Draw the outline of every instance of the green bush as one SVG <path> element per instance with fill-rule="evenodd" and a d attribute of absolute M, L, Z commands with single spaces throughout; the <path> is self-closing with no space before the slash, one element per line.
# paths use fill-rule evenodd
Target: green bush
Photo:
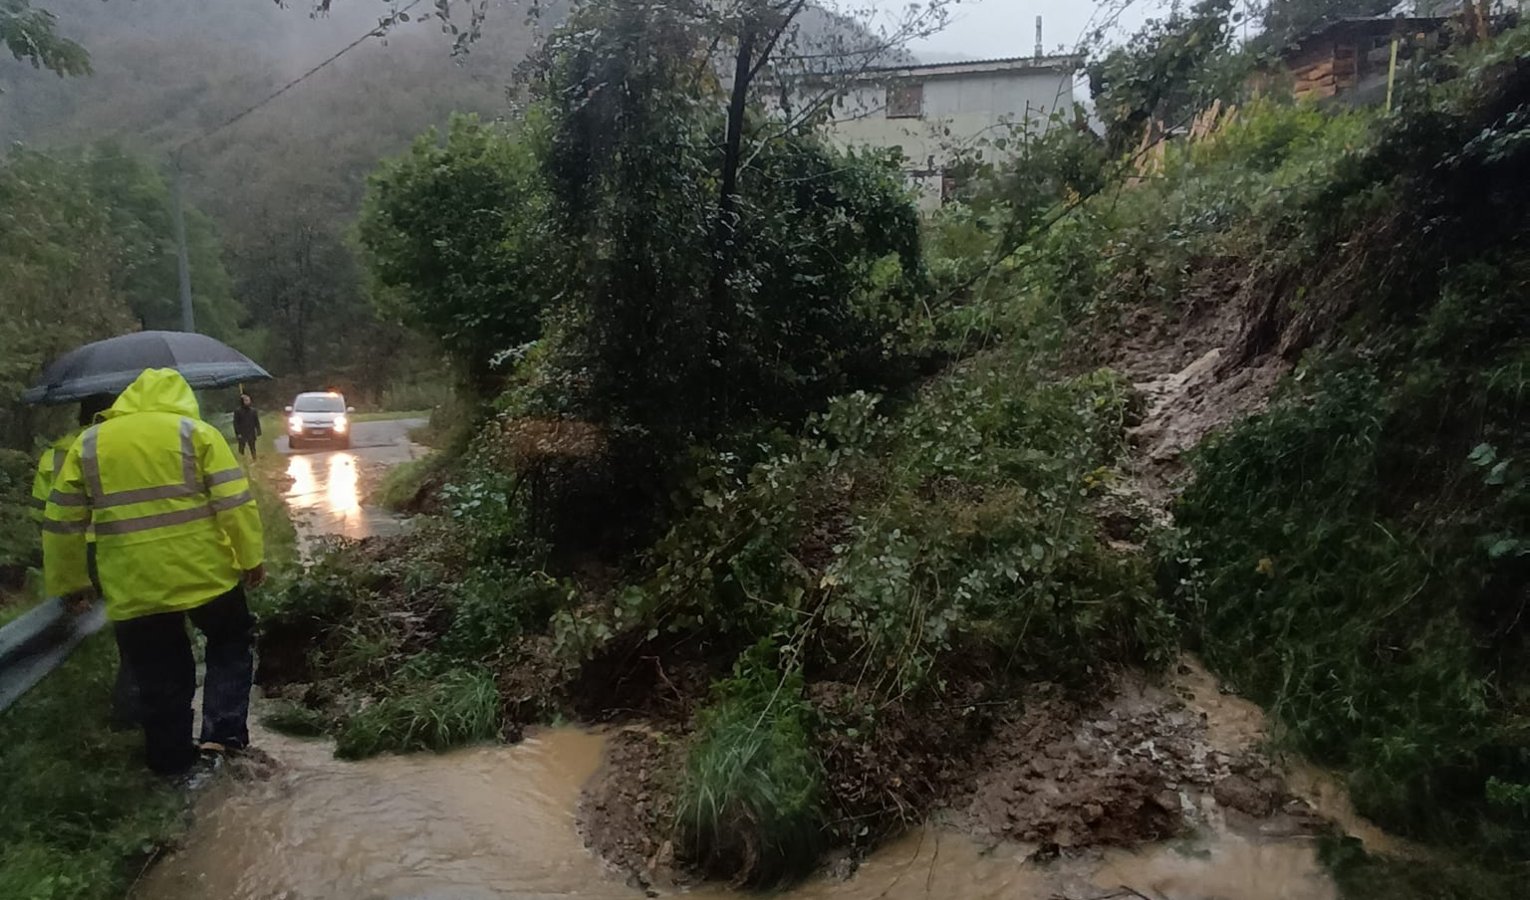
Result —
<path fill-rule="evenodd" d="M 1428 357 L 1410 352 L 1397 358 L 1410 372 L 1383 373 L 1374 362 L 1341 362 L 1307 374 L 1304 390 L 1205 446 L 1195 458 L 1195 478 L 1176 511 L 1188 541 L 1181 554 L 1200 560 L 1191 611 L 1212 665 L 1279 715 L 1304 751 L 1347 770 L 1358 808 L 1390 827 L 1425 837 L 1459 840 L 1470 834 L 1486 850 L 1530 829 L 1526 808 L 1490 791 L 1495 778 L 1510 786 L 1530 782 L 1522 736 L 1530 725 L 1515 699 L 1526 689 L 1525 634 L 1502 610 L 1526 576 L 1524 535 L 1530 534 L 1530 516 L 1515 456 L 1481 441 L 1514 420 L 1515 408 L 1484 404 L 1486 390 L 1470 396 L 1483 372 L 1432 373 Z"/>
<path fill-rule="evenodd" d="M 1367 855 L 1356 838 L 1329 836 L 1319 842 L 1319 858 L 1332 875 L 1345 900 L 1397 900 L 1401 898 L 1427 898 L 1431 900 L 1516 900 L 1523 895 L 1523 873 L 1489 868 L 1467 862 L 1436 859 L 1404 859 Z"/>
<path fill-rule="evenodd" d="M 33 476 L 36 470 L 36 459 L 28 454 L 17 451 L 0 449 L 0 574 L 7 570 L 23 570 L 40 562 L 40 545 L 38 525 L 31 518 L 32 502 L 31 492 Z"/>
<path fill-rule="evenodd" d="M 337 738 L 336 755 L 348 759 L 358 759 L 388 752 L 442 751 L 474 742 L 496 739 L 500 735 L 501 713 L 498 693 L 493 679 L 486 673 L 457 669 L 438 674 L 428 682 L 404 685 L 399 691 L 359 710 L 344 721 Z"/>
<path fill-rule="evenodd" d="M 714 684 L 712 704 L 699 715 L 677 800 L 677 829 L 683 854 L 713 875 L 756 886 L 779 884 L 808 873 L 817 863 L 828 837 L 823 801 L 824 770 L 812 747 L 811 708 L 802 697 L 803 683 L 800 673 L 780 670 L 773 647 L 765 642 L 739 659 L 732 678 Z"/>
<path fill-rule="evenodd" d="M 980 356 L 931 383 L 903 411 L 883 416 L 879 398 L 859 393 L 835 400 L 804 437 L 751 466 L 723 453 L 701 465 L 693 491 L 697 506 L 654 548 L 653 577 L 620 593 L 604 618 L 564 612 L 555 617 L 555 633 L 567 653 L 588 655 L 614 634 L 701 631 L 744 646 L 773 635 L 794 635 L 806 645 L 814 664 L 856 680 L 868 672 L 876 687 L 893 694 L 938 688 L 949 665 L 989 665 L 1007 674 L 1067 678 L 1125 661 L 1165 662 L 1172 653 L 1176 633 L 1172 615 L 1156 597 L 1146 556 L 1112 550 L 1098 529 L 1093 504 L 1106 487 L 1122 448 L 1132 400 L 1123 380 L 1109 372 L 1053 381 L 1026 349 Z"/>
<path fill-rule="evenodd" d="M 503 651 L 512 639 L 528 631 L 534 632 L 542 630 L 554 611 L 569 604 L 570 591 L 546 576 L 520 574 L 501 564 L 492 564 L 473 569 L 464 581 L 453 589 L 452 620 L 443 640 L 443 646 L 449 652 L 465 659 L 491 657 Z"/>

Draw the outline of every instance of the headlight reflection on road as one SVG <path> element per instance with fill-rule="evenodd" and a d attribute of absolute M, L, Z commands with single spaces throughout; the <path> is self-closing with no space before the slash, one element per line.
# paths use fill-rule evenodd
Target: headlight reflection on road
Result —
<path fill-rule="evenodd" d="M 334 453 L 329 456 L 327 498 L 328 511 L 341 516 L 347 516 L 360 510 L 361 506 L 359 492 L 359 475 L 355 457 L 347 453 Z"/>
<path fill-rule="evenodd" d="M 312 498 L 319 488 L 317 477 L 310 457 L 302 455 L 294 454 L 289 456 L 287 475 L 292 479 L 292 484 L 288 491 L 288 496 L 296 506 L 312 506 Z"/>

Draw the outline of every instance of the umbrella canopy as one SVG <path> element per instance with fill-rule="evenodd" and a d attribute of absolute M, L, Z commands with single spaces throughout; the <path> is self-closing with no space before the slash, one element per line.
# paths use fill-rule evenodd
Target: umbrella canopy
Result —
<path fill-rule="evenodd" d="M 124 335 L 85 345 L 66 354 L 46 367 L 39 382 L 22 394 L 23 401 L 33 404 L 63 404 L 77 401 L 92 395 L 121 393 L 147 368 L 169 368 L 178 371 L 194 389 L 219 388 L 272 377 L 262 367 L 224 343 L 204 335 L 186 332 L 146 331 Z"/>

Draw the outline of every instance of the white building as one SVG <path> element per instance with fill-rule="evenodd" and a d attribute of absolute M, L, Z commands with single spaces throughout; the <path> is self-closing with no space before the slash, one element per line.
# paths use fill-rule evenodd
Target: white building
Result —
<path fill-rule="evenodd" d="M 1044 127 L 1053 111 L 1073 109 L 1075 74 L 1084 60 L 1075 56 L 1035 56 L 1015 58 L 877 68 L 822 81 L 795 91 L 794 103 L 810 102 L 814 90 L 833 89 L 840 92 L 825 131 L 840 146 L 896 147 L 903 151 L 909 183 L 918 189 L 923 211 L 938 209 L 950 187 L 945 171 L 959 153 L 977 148 L 984 139 L 1004 138 L 1013 128 L 1023 124 L 1033 130 Z M 989 146 L 987 153 L 1003 152 Z"/>

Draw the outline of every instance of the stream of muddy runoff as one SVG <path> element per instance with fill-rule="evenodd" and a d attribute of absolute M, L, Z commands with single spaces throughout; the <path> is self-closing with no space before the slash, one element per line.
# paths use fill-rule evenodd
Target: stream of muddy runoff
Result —
<path fill-rule="evenodd" d="M 587 897 L 620 900 L 663 894 L 667 889 L 638 888 L 587 850 L 576 818 L 582 789 L 598 776 L 610 734 L 563 727 L 532 731 L 516 746 L 482 746 L 439 755 L 388 756 L 354 763 L 336 760 L 329 742 L 287 738 L 252 724 L 253 742 L 264 754 L 234 766 L 239 777 L 221 777 L 197 800 L 195 825 L 181 847 L 148 870 L 129 896 L 151 900 L 323 900 L 365 900 Z M 847 878 L 822 874 L 782 895 L 793 900 L 1143 900 L 1337 900 L 1337 893 L 1318 863 L 1311 819 L 1330 820 L 1377 851 L 1407 852 L 1353 812 L 1332 779 L 1312 769 L 1286 766 L 1286 785 L 1309 815 L 1305 824 L 1279 812 L 1255 817 L 1224 807 L 1207 791 L 1182 790 L 1170 796 L 1193 827 L 1180 838 L 1127 849 L 1082 847 L 1039 853 L 1037 845 L 976 839 L 963 830 L 932 824 L 880 848 Z M 1238 756 L 1255 750 L 1265 731 L 1258 707 L 1220 692 L 1209 674 L 1187 664 L 1166 688 L 1138 694 L 1135 702 L 1181 704 L 1204 743 L 1201 755 Z M 354 478 L 343 477 L 318 487 L 307 472 L 349 472 L 354 463 L 337 454 L 328 458 L 295 458 L 290 504 L 306 513 L 303 523 L 343 523 L 348 536 L 393 525 L 378 511 L 362 510 Z M 740 897 L 725 886 L 705 885 L 667 891 L 709 900 Z M 1060 794 L 1069 787 L 1060 782 L 1042 788 Z M 1152 739 L 1137 750 L 1155 754 Z"/>

